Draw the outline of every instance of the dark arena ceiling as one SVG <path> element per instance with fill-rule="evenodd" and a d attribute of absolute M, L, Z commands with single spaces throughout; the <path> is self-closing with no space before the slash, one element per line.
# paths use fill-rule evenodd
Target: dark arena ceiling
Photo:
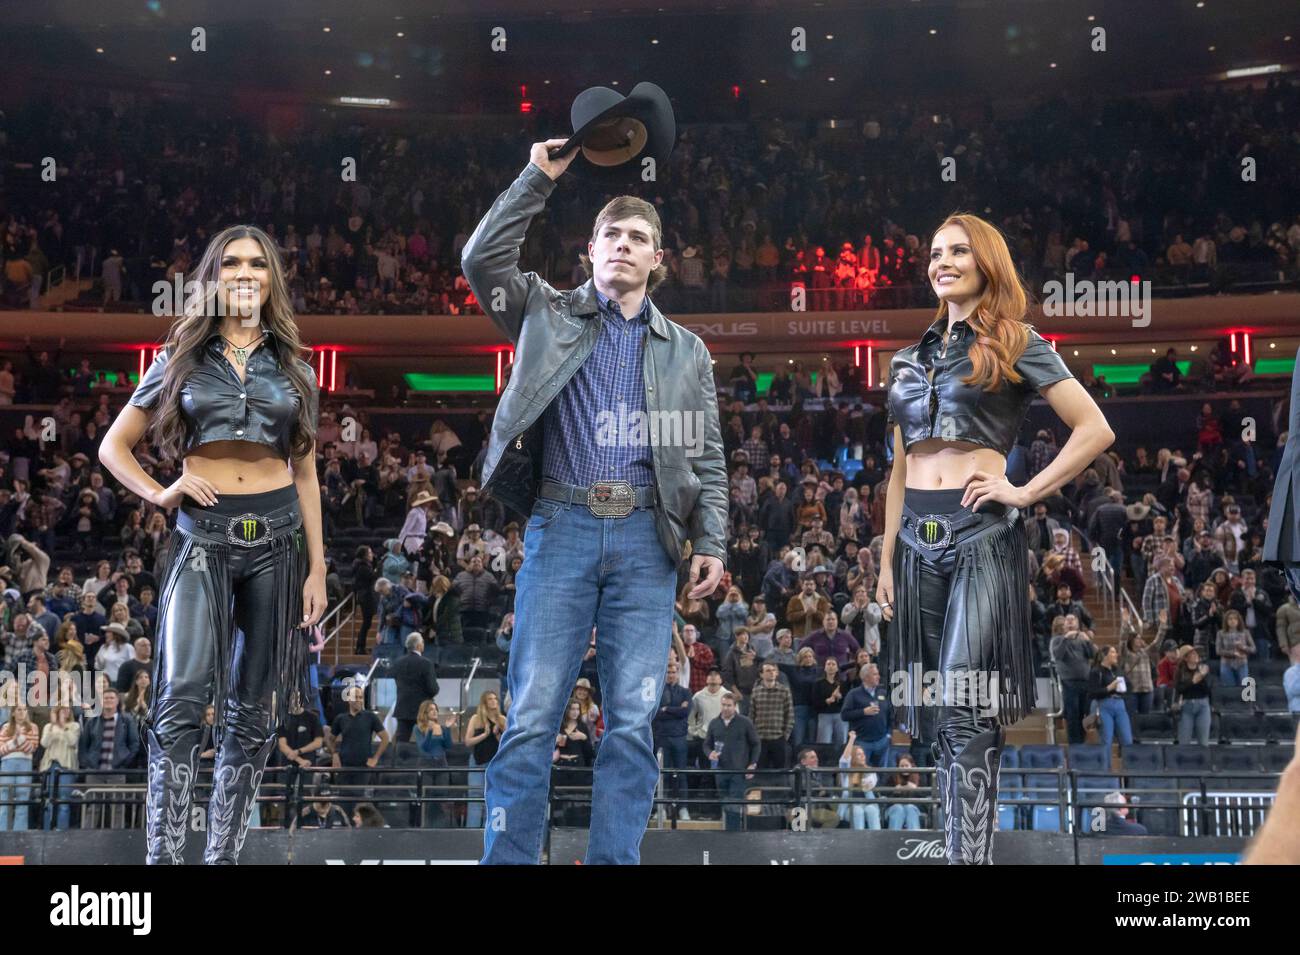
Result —
<path fill-rule="evenodd" d="M 1227 70 L 1275 65 L 1284 75 L 1300 64 L 1300 3 L 1292 0 L 827 0 L 823 2 L 627 0 L 602 5 L 586 0 L 484 0 L 445 2 L 310 0 L 198 2 L 194 0 L 57 0 L 7 4 L 0 53 L 9 80 L 24 97 L 45 86 L 80 83 L 141 89 L 194 98 L 250 93 L 326 102 L 345 96 L 387 100 L 398 109 L 454 114 L 518 112 L 523 100 L 540 112 L 566 113 L 575 92 L 594 84 L 625 90 L 645 78 L 667 88 L 683 121 L 771 115 L 846 115 L 902 98 L 1010 98 L 1051 92 L 1119 93 L 1181 88 L 1222 80 Z M 792 50 L 795 29 L 805 30 L 805 48 Z M 193 50 L 195 28 L 202 28 L 204 50 Z M 1095 49 L 1098 28 L 1104 31 L 1105 51 Z"/>

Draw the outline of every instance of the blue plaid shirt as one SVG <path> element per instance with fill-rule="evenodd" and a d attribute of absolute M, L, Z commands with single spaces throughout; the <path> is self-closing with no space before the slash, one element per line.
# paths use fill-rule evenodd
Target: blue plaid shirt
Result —
<path fill-rule="evenodd" d="M 647 413 L 643 374 L 643 351 L 649 324 L 649 300 L 647 296 L 636 318 L 624 319 L 618 303 L 597 290 L 601 331 L 592 353 L 547 408 L 544 421 L 543 475 L 548 479 L 584 487 L 600 481 L 623 480 L 636 487 L 654 485 L 653 461 L 650 444 L 625 444 L 633 430 L 633 412 Z M 600 411 L 608 412 L 606 419 L 617 423 L 610 442 L 611 426 L 601 427 Z"/>

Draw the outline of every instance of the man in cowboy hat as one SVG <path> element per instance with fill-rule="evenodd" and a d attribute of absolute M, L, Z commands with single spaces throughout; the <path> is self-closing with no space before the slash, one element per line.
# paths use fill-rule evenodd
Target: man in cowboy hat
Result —
<path fill-rule="evenodd" d="M 478 556 L 486 565 L 488 558 L 488 550 L 486 542 L 482 539 L 480 524 L 472 523 L 466 527 L 464 536 L 458 544 L 456 555 L 457 563 L 462 570 L 469 570 L 471 558 Z"/>
<path fill-rule="evenodd" d="M 727 553 L 728 489 L 711 356 L 699 337 L 665 318 L 648 296 L 664 277 L 661 222 L 654 205 L 633 196 L 617 196 L 599 212 L 583 261 L 592 278 L 574 291 L 559 291 L 517 264 L 528 225 L 543 206 L 574 155 L 551 156 L 554 140 L 533 144 L 529 164 L 486 214 L 463 249 L 462 264 L 475 295 L 499 329 L 517 347 L 511 380 L 498 405 L 483 465 L 483 490 L 529 518 L 525 527 L 524 562 L 516 580 L 515 626 L 507 680 L 512 703 L 499 750 L 486 769 L 485 863 L 539 863 L 544 834 L 552 751 L 569 696 L 595 626 L 607 729 L 595 762 L 587 863 L 636 863 L 659 776 L 650 729 L 666 676 L 678 563 L 690 556 L 688 595 L 697 599 L 713 593 L 721 578 Z M 625 420 L 680 416 L 682 441 L 615 426 L 610 437 L 610 416 Z M 702 440 L 688 450 L 684 424 L 689 420 Z"/>

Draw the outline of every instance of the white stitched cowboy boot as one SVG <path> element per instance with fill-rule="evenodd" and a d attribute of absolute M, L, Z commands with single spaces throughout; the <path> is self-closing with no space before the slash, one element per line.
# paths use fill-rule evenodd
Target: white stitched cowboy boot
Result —
<path fill-rule="evenodd" d="M 154 729 L 147 730 L 146 736 L 148 744 L 146 810 L 146 864 L 183 864 L 183 851 L 190 824 L 190 811 L 196 767 L 203 731 L 201 727 L 180 732 L 169 747 L 163 747 Z"/>
<path fill-rule="evenodd" d="M 270 752 L 276 741 L 275 736 L 265 741 L 251 757 L 245 755 L 236 736 L 228 732 L 214 770 L 211 799 L 209 805 L 209 832 L 204 860 L 205 864 L 236 864 L 244 843 L 256 796 Z"/>
<path fill-rule="evenodd" d="M 948 810 L 944 821 L 945 849 L 949 864 L 991 864 L 993 836 L 997 823 L 996 803 L 998 778 L 1004 733 L 1002 727 L 997 726 L 973 736 L 954 758 L 942 736 L 940 740 L 948 776 L 945 782 L 945 803 Z"/>

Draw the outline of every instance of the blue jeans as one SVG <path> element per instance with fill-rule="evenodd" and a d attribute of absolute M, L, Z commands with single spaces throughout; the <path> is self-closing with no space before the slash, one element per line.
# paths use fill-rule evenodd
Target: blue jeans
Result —
<path fill-rule="evenodd" d="M 807 704 L 796 704 L 794 708 L 794 725 L 792 733 L 792 744 L 796 749 L 804 744 L 814 742 L 816 734 L 816 720 Z"/>
<path fill-rule="evenodd" d="M 840 805 L 838 814 L 842 820 L 850 821 L 851 827 L 856 830 L 870 829 L 875 830 L 881 830 L 880 807 L 870 802 L 847 802 Z M 871 801 L 876 798 L 873 793 L 868 793 L 866 798 Z"/>
<path fill-rule="evenodd" d="M 841 718 L 839 712 L 833 713 L 821 713 L 817 715 L 817 731 L 816 742 L 820 744 L 830 743 L 841 746 L 845 745 L 847 741 L 847 725 Z"/>
<path fill-rule="evenodd" d="M 716 776 L 719 796 L 732 801 L 723 805 L 724 831 L 740 831 L 743 827 L 744 802 L 739 801 L 744 799 L 748 787 L 753 784 L 753 780 L 745 780 L 745 773 L 735 772 Z"/>
<path fill-rule="evenodd" d="M 886 811 L 886 824 L 888 829 L 895 830 L 901 830 L 906 829 L 917 830 L 922 828 L 919 808 L 913 804 L 900 804 L 896 803 L 890 805 Z"/>
<path fill-rule="evenodd" d="M 1234 666 L 1225 659 L 1220 658 L 1220 682 L 1226 686 L 1240 686 L 1244 684 L 1244 680 L 1248 677 L 1248 661 L 1244 660 L 1239 664 Z"/>
<path fill-rule="evenodd" d="M 27 802 L 31 797 L 31 783 L 32 759 L 29 754 L 13 753 L 0 759 L 0 831 L 24 831 L 28 829 L 28 807 Z M 4 774 L 27 774 L 25 775 L 2 775 Z"/>
<path fill-rule="evenodd" d="M 70 820 L 71 800 L 78 774 L 64 770 L 56 760 L 50 767 L 50 797 L 44 815 L 44 829 L 66 830 L 70 828 Z M 58 801 L 57 824 L 51 825 L 55 822 L 54 806 L 55 796 Z"/>
<path fill-rule="evenodd" d="M 1178 740 L 1180 744 L 1190 743 L 1193 730 L 1200 745 L 1208 745 L 1211 723 L 1211 712 L 1208 698 L 1197 698 L 1195 699 L 1184 699 L 1179 717 Z"/>
<path fill-rule="evenodd" d="M 861 746 L 869 766 L 876 767 L 883 766 L 889 752 L 891 744 L 891 737 L 888 733 L 878 739 L 869 741 L 860 739 L 856 740 L 857 745 Z"/>
<path fill-rule="evenodd" d="M 1127 746 L 1133 744 L 1131 725 L 1127 708 L 1121 697 L 1109 697 L 1099 701 L 1098 712 L 1100 723 L 1099 733 L 1104 751 L 1108 754 L 1117 730 L 1121 744 Z"/>
<path fill-rule="evenodd" d="M 660 770 L 652 748 L 651 722 L 661 699 L 670 644 L 677 567 L 658 540 L 653 511 L 638 508 L 625 518 L 597 518 L 585 507 L 538 498 L 524 530 L 524 560 L 516 579 L 516 619 L 508 677 L 512 702 L 498 752 L 486 769 L 487 822 L 482 863 L 539 864 L 546 827 L 548 786 L 555 739 L 595 626 L 597 633 L 597 668 L 605 706 L 605 731 L 594 766 L 591 822 L 586 863 L 637 864 Z"/>
<path fill-rule="evenodd" d="M 472 769 L 479 765 L 471 752 L 468 763 L 470 769 L 467 773 L 466 783 L 468 787 L 467 794 L 469 801 L 466 808 L 466 828 L 479 828 L 483 826 L 484 812 L 484 804 L 475 800 L 483 797 L 484 793 L 483 789 L 484 771 Z"/>
<path fill-rule="evenodd" d="M 664 737 L 657 741 L 656 748 L 662 748 L 663 753 L 664 783 L 664 791 L 676 798 L 684 798 L 688 797 L 687 786 L 687 775 L 669 772 L 670 769 L 687 768 L 687 738 L 683 737 Z"/>

